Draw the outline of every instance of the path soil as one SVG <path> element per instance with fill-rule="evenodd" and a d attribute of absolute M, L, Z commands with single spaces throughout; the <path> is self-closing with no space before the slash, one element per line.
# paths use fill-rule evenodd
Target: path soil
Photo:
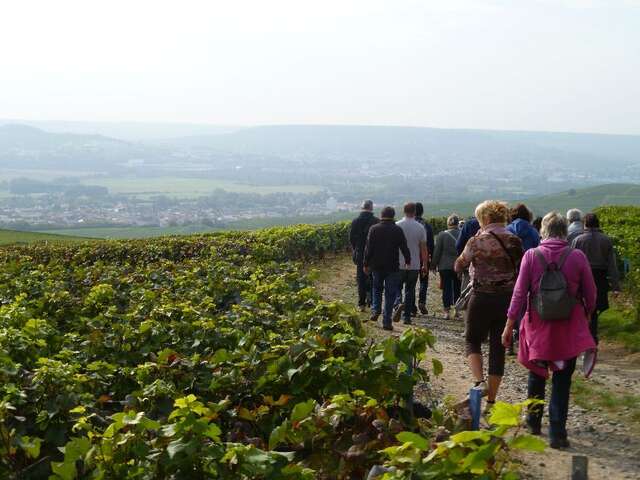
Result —
<path fill-rule="evenodd" d="M 572 455 L 584 455 L 589 457 L 589 478 L 613 480 L 620 479 L 640 479 L 640 425 L 623 416 L 613 418 L 603 411 L 586 410 L 572 403 L 570 409 L 568 426 L 571 448 L 565 451 L 549 449 L 543 454 L 524 456 L 522 473 L 524 478 L 539 479 L 570 479 Z M 417 395 L 440 399 L 447 395 L 452 395 L 457 399 L 464 399 L 472 383 L 472 379 L 463 354 L 464 348 L 463 338 L 464 326 L 462 320 L 446 320 L 442 309 L 437 277 L 431 275 L 428 297 L 428 315 L 420 315 L 414 319 L 415 326 L 429 328 L 437 338 L 435 356 L 441 360 L 444 366 L 444 373 L 427 385 L 417 386 Z M 600 359 L 590 381 L 609 391 L 621 394 L 640 394 L 640 366 L 636 358 L 625 356 L 624 351 L 614 346 L 604 345 L 601 349 Z M 317 282 L 318 289 L 325 298 L 353 304 L 356 298 L 355 271 L 350 256 L 345 255 L 327 259 L 316 266 L 319 272 Z M 515 357 L 508 357 L 503 384 L 498 399 L 509 402 L 518 402 L 525 399 L 528 371 L 516 362 Z M 395 332 L 387 332 L 367 321 L 365 325 L 370 336 L 399 335 L 405 327 L 401 324 L 394 324 Z M 368 318 L 368 312 L 360 315 L 363 321 Z M 546 433 L 546 416 L 542 434 Z"/>

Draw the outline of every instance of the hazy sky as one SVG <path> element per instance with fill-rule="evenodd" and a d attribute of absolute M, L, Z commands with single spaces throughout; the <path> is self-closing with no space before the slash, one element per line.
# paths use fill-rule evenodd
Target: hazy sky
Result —
<path fill-rule="evenodd" d="M 408 125 L 446 127 L 579 131 L 640 134 L 640 0 L 446 0 L 436 1 L 422 0 L 123 0 L 7 0 L 0 4 L 0 118 L 43 120 L 185 121 L 227 125 L 299 123 Z"/>

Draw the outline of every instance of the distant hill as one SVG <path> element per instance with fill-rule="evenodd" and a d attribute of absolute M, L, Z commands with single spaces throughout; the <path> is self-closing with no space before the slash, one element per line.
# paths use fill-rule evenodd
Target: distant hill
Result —
<path fill-rule="evenodd" d="M 296 157 L 302 160 L 319 156 L 343 162 L 353 160 L 361 164 L 363 159 L 404 159 L 410 164 L 435 164 L 446 161 L 455 166 L 462 164 L 476 164 L 489 160 L 512 167 L 530 165 L 537 168 L 558 162 L 566 166 L 606 170 L 612 163 L 621 166 L 640 163 L 640 136 L 568 133 L 527 132 L 376 126 L 293 126 L 264 126 L 241 129 L 233 132 L 212 136 L 193 136 L 175 140 L 176 145 L 205 147 L 220 151 L 244 154 L 257 154 Z"/>
<path fill-rule="evenodd" d="M 585 212 L 591 211 L 600 206 L 609 205 L 640 205 L 640 184 L 606 184 L 582 189 L 574 189 L 559 193 L 537 197 L 504 199 L 511 203 L 522 202 L 532 209 L 536 216 L 541 216 L 550 211 L 555 210 L 564 214 L 569 208 L 578 208 Z M 466 216 L 473 214 L 474 209 L 478 202 L 465 202 L 461 203 L 451 203 L 425 206 L 429 216 L 447 215 L 453 212 Z"/>
<path fill-rule="evenodd" d="M 66 235 L 52 234 L 11 230 L 0 229 L 0 245 L 21 244 L 27 244 L 44 241 L 53 242 L 67 242 L 88 241 L 86 237 L 84 238 Z"/>
<path fill-rule="evenodd" d="M 5 124 L 0 126 L 0 163 L 1 167 L 19 169 L 23 168 L 60 170 L 65 169 L 77 169 L 85 171 L 108 170 L 112 169 L 122 162 L 137 158 L 152 158 L 153 154 L 158 153 L 156 149 L 101 135 L 97 135 L 62 133 L 54 133 L 30 126 L 17 124 Z"/>

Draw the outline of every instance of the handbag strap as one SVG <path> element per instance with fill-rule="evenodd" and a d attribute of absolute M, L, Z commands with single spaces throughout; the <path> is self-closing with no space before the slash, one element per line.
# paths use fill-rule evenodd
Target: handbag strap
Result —
<path fill-rule="evenodd" d="M 502 240 L 493 232 L 489 231 L 488 233 L 494 237 L 499 243 L 502 248 L 507 255 L 511 263 L 514 270 L 514 273 L 517 272 L 517 267 L 515 262 L 509 251 L 507 249 Z"/>

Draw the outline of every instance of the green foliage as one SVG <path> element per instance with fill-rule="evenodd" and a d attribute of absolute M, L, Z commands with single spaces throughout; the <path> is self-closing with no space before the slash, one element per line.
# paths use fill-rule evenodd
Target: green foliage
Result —
<path fill-rule="evenodd" d="M 517 465 L 513 462 L 514 450 L 540 452 L 544 450 L 546 445 L 541 439 L 530 435 L 521 434 L 524 409 L 534 402 L 527 401 L 514 405 L 498 402 L 493 408 L 489 419 L 492 429 L 475 431 L 465 431 L 452 435 L 444 441 L 436 442 L 412 432 L 401 432 L 396 437 L 401 444 L 388 447 L 383 452 L 388 457 L 384 465 L 388 471 L 381 480 L 437 479 L 441 478 L 456 479 L 482 478 L 487 479 L 510 479 L 517 478 Z"/>

